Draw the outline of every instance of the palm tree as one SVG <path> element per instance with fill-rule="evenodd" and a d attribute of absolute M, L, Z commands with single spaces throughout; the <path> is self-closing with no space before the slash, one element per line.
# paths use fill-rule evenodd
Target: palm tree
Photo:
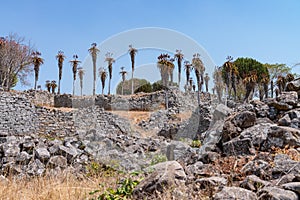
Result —
<path fill-rule="evenodd" d="M 210 79 L 210 76 L 209 78 L 208 73 L 206 73 L 204 78 L 206 90 L 207 93 L 208 91 L 208 83 Z"/>
<path fill-rule="evenodd" d="M 184 61 L 185 68 L 186 72 L 186 86 L 188 86 L 188 84 L 190 77 L 190 72 L 192 69 L 192 63 L 191 65 L 189 61 Z"/>
<path fill-rule="evenodd" d="M 168 69 L 170 78 L 170 82 L 172 86 L 173 84 L 173 73 L 175 66 L 173 63 L 175 61 L 173 58 L 168 60 L 171 62 L 167 64 L 169 64 Z"/>
<path fill-rule="evenodd" d="M 134 82 L 133 78 L 135 66 L 135 56 L 138 50 L 132 47 L 134 46 L 130 45 L 129 46 L 129 52 L 131 60 L 132 65 L 132 69 L 131 84 L 131 94 L 134 94 Z"/>
<path fill-rule="evenodd" d="M 105 69 L 101 68 L 99 70 L 99 75 L 101 80 L 102 86 L 102 96 L 104 94 L 105 82 L 107 77 L 107 73 Z"/>
<path fill-rule="evenodd" d="M 222 101 L 222 97 L 223 93 L 224 85 L 222 77 L 222 68 L 220 67 L 216 67 L 214 71 L 213 77 L 214 81 L 214 85 L 215 85 L 214 87 L 216 91 L 219 103 L 223 102 Z"/>
<path fill-rule="evenodd" d="M 285 87 L 286 83 L 286 78 L 284 76 L 280 75 L 277 77 L 276 84 L 279 90 L 279 94 L 281 94 Z"/>
<path fill-rule="evenodd" d="M 251 71 L 243 80 L 244 83 L 246 87 L 246 92 L 245 96 L 244 101 L 247 101 L 248 102 L 251 92 L 254 92 L 254 90 L 256 83 L 258 79 L 257 72 L 255 71 Z"/>
<path fill-rule="evenodd" d="M 178 70 L 178 87 L 180 88 L 181 75 L 182 61 L 184 57 L 184 53 L 183 55 L 181 50 L 176 50 L 175 59 L 177 60 Z"/>
<path fill-rule="evenodd" d="M 51 83 L 52 94 L 56 93 L 55 92 L 55 88 L 56 90 L 57 85 L 55 80 L 52 80 Z"/>
<path fill-rule="evenodd" d="M 95 95 L 96 87 L 96 66 L 97 56 L 100 51 L 96 46 L 98 45 L 96 43 L 92 43 L 91 46 L 92 47 L 88 50 L 92 57 L 93 67 L 93 95 Z"/>
<path fill-rule="evenodd" d="M 161 76 L 162 84 L 165 89 L 165 101 L 166 109 L 168 109 L 168 98 L 167 93 L 169 78 L 171 74 L 172 70 L 172 68 L 174 69 L 173 59 L 170 59 L 170 55 L 166 54 L 161 54 L 158 58 L 157 67 L 159 68 Z"/>
<path fill-rule="evenodd" d="M 205 70 L 205 68 L 203 64 L 203 63 L 200 58 L 200 54 L 198 53 L 193 55 L 192 64 L 195 71 L 195 73 L 197 81 L 198 91 L 197 93 L 198 105 L 200 105 L 200 93 L 202 89 L 201 90 L 203 83 L 203 74 Z"/>
<path fill-rule="evenodd" d="M 51 84 L 50 80 L 46 80 L 46 84 L 45 85 L 47 89 L 47 90 L 50 94 L 51 88 Z"/>
<path fill-rule="evenodd" d="M 32 62 L 34 66 L 35 76 L 35 80 L 34 89 L 36 90 L 38 78 L 39 78 L 39 74 L 40 64 L 41 66 L 44 62 L 44 60 L 45 59 L 41 58 L 41 53 L 37 51 L 33 51 L 35 52 L 32 52 Z"/>
<path fill-rule="evenodd" d="M 126 72 L 124 69 L 126 67 L 121 67 L 121 69 L 120 73 L 122 77 L 122 94 L 123 96 L 124 83 L 126 79 L 127 70 Z"/>
<path fill-rule="evenodd" d="M 62 51 L 58 51 L 58 55 L 57 53 L 56 58 L 58 61 L 59 75 L 58 90 L 58 94 L 60 94 L 60 88 L 61 84 L 62 72 L 63 64 L 65 57 L 64 52 Z"/>
<path fill-rule="evenodd" d="M 78 65 L 81 61 L 76 60 L 78 59 L 78 55 L 73 55 L 73 60 L 70 61 L 71 64 L 73 68 L 72 67 L 73 75 L 73 97 L 75 94 L 75 85 L 77 70 Z"/>
<path fill-rule="evenodd" d="M 80 89 L 81 93 L 80 91 L 81 97 L 83 93 L 82 94 L 83 86 L 83 77 L 85 73 L 84 69 L 81 67 L 79 68 L 78 69 L 78 74 L 80 81 Z"/>
<path fill-rule="evenodd" d="M 228 60 L 223 64 L 223 68 L 225 69 L 225 73 L 224 76 L 226 87 L 227 97 L 230 98 L 231 88 L 233 89 L 234 93 L 234 99 L 236 99 L 236 80 L 238 72 L 237 68 L 236 67 L 232 61 L 234 59 L 230 56 L 229 55 L 226 59 Z"/>
<path fill-rule="evenodd" d="M 106 55 L 105 61 L 109 62 L 108 63 L 109 80 L 109 85 L 108 94 L 110 94 L 111 85 L 112 73 L 112 65 L 115 61 L 113 57 L 112 59 L 112 56 L 113 54 L 109 52 L 107 52 Z"/>

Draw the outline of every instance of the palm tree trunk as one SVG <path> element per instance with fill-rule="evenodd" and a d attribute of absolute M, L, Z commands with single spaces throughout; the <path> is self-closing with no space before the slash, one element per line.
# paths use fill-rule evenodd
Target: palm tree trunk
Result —
<path fill-rule="evenodd" d="M 274 88 L 274 83 L 272 79 L 271 81 L 271 98 L 273 98 Z"/>
<path fill-rule="evenodd" d="M 75 80 L 73 78 L 73 96 L 75 96 Z"/>
<path fill-rule="evenodd" d="M 131 94 L 134 94 L 134 82 L 133 77 L 134 71 L 132 70 L 131 84 Z"/>
<path fill-rule="evenodd" d="M 122 95 L 124 95 L 123 91 L 124 87 L 124 80 L 122 83 Z"/>
<path fill-rule="evenodd" d="M 93 80 L 94 78 L 93 83 L 93 97 L 95 95 L 96 91 L 96 62 L 94 58 L 93 61 L 93 77 L 94 75 Z"/>
<path fill-rule="evenodd" d="M 35 79 L 34 91 L 35 89 L 36 91 L 37 85 L 37 79 Z"/>
<path fill-rule="evenodd" d="M 178 76 L 178 87 L 180 90 L 180 85 L 181 77 L 181 73 L 179 71 Z"/>
<path fill-rule="evenodd" d="M 58 94 L 60 94 L 60 86 L 61 80 L 59 78 L 58 87 Z"/>
<path fill-rule="evenodd" d="M 111 84 L 111 80 L 110 78 L 109 82 L 108 95 L 110 95 L 110 88 Z"/>

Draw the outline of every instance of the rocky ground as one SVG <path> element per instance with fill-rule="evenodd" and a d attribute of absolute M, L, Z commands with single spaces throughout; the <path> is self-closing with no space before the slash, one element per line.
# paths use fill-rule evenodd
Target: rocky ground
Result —
<path fill-rule="evenodd" d="M 139 171 L 143 179 L 134 189 L 131 198 L 138 199 L 300 199 L 300 105 L 298 95 L 300 88 L 300 81 L 295 80 L 290 87 L 292 91 L 283 92 L 279 97 L 262 101 L 254 100 L 247 104 L 240 104 L 233 102 L 228 102 L 229 107 L 222 104 L 217 104 L 206 95 L 202 96 L 201 106 L 197 109 L 196 98 L 183 98 L 184 94 L 177 94 L 176 99 L 181 99 L 180 104 L 170 98 L 171 106 L 168 110 L 159 110 L 129 117 L 130 113 L 108 112 L 96 107 L 69 111 L 76 120 L 75 129 L 72 135 L 38 134 L 34 133 L 25 135 L 0 133 L 0 169 L 4 179 L 9 175 L 23 177 L 41 176 L 47 174 L 57 174 L 62 171 L 67 170 L 76 175 L 88 173 L 88 168 L 93 161 L 120 171 L 127 172 Z M 194 139 L 201 140 L 202 146 L 198 145 Z M 91 112 L 94 117 L 90 120 Z M 91 121 L 97 122 L 95 126 Z"/>

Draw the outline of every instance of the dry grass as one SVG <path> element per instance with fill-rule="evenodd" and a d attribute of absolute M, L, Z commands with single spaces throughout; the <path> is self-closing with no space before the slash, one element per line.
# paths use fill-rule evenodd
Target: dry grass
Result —
<path fill-rule="evenodd" d="M 37 177 L 29 179 L 25 179 L 19 180 L 12 178 L 8 178 L 8 181 L 0 181 L 0 199 L 3 200 L 49 200 L 53 199 L 57 200 L 62 199 L 75 200 L 96 198 L 98 193 L 93 196 L 88 194 L 97 189 L 103 190 L 103 191 L 110 187 L 114 187 L 119 176 L 118 174 L 113 174 L 107 175 L 103 174 L 93 177 L 84 177 L 79 179 L 73 175 L 64 173 L 54 177 L 53 176 Z"/>

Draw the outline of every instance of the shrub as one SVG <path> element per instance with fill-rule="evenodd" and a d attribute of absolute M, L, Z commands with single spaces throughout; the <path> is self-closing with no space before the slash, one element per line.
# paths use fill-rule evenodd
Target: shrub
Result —
<path fill-rule="evenodd" d="M 151 165 L 153 165 L 163 162 L 167 161 L 167 157 L 166 156 L 161 154 L 158 154 L 154 156 L 151 161 Z"/>

